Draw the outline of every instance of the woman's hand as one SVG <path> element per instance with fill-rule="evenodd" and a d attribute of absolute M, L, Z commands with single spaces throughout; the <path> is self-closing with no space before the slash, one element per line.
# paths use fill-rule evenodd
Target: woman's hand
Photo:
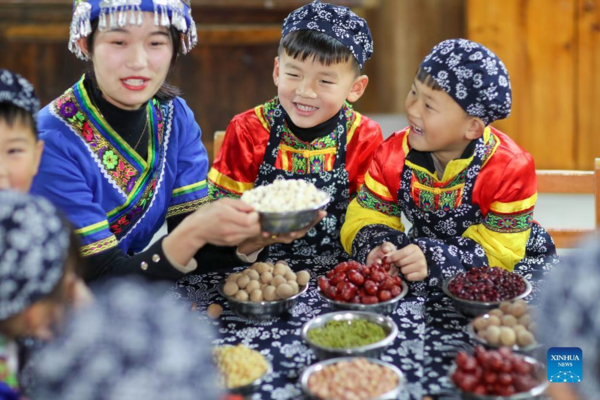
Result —
<path fill-rule="evenodd" d="M 409 281 L 423 281 L 428 275 L 428 271 L 426 257 L 420 248 L 414 244 L 410 244 L 403 248 L 389 253 L 383 260 L 384 263 L 389 263 L 398 267 L 408 282 Z"/>
<path fill-rule="evenodd" d="M 238 252 L 245 254 L 249 254 L 273 244 L 279 243 L 283 243 L 287 244 L 291 243 L 295 240 L 304 237 L 308 231 L 318 224 L 327 214 L 326 211 L 319 211 L 317 218 L 306 228 L 299 231 L 283 234 L 272 234 L 268 232 L 263 232 L 259 235 L 255 236 L 244 241 L 238 245 Z"/>
<path fill-rule="evenodd" d="M 386 242 L 374 248 L 369 254 L 366 261 L 367 266 L 374 264 L 382 264 L 385 256 L 390 253 L 396 250 L 396 246 L 390 242 Z"/>
<path fill-rule="evenodd" d="M 186 266 L 198 250 L 208 243 L 220 246 L 234 246 L 249 238 L 254 237 L 260 234 L 259 216 L 250 205 L 235 199 L 223 198 L 202 207 L 185 218 L 163 241 L 163 249 L 174 261 Z"/>

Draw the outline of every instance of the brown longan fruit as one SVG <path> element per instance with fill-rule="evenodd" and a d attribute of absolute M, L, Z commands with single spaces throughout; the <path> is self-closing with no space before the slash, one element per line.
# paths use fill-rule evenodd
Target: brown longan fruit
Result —
<path fill-rule="evenodd" d="M 275 286 L 269 285 L 263 291 L 263 296 L 264 300 L 269 301 L 274 301 L 276 298 L 276 290 Z"/>
<path fill-rule="evenodd" d="M 229 275 L 226 280 L 228 282 L 234 282 L 242 275 L 239 273 L 233 273 Z"/>
<path fill-rule="evenodd" d="M 292 289 L 292 295 L 294 295 L 298 293 L 299 291 L 299 287 L 296 281 L 288 281 L 287 283 Z"/>
<path fill-rule="evenodd" d="M 250 297 L 251 301 L 255 302 L 259 302 L 263 300 L 263 292 L 259 289 L 255 289 L 257 290 L 252 291 Z"/>
<path fill-rule="evenodd" d="M 297 275 L 297 282 L 299 286 L 303 286 L 307 285 L 310 279 L 310 275 L 309 272 L 305 271 L 300 271 Z"/>
<path fill-rule="evenodd" d="M 503 326 L 512 327 L 516 325 L 517 325 L 517 320 L 513 315 L 507 314 L 508 315 L 504 315 L 501 320 Z"/>
<path fill-rule="evenodd" d="M 281 276 L 285 275 L 285 273 L 289 271 L 289 269 L 286 265 L 280 264 L 276 264 L 274 268 L 273 275 L 276 276 Z"/>
<path fill-rule="evenodd" d="M 473 326 L 477 333 L 478 332 L 484 330 L 487 326 L 487 319 L 486 319 L 482 317 L 477 317 L 473 322 Z"/>
<path fill-rule="evenodd" d="M 503 301 L 499 306 L 500 310 L 504 313 L 508 313 L 509 307 L 513 304 L 509 301 Z"/>
<path fill-rule="evenodd" d="M 278 286 L 276 290 L 277 297 L 281 299 L 285 299 L 291 296 L 292 296 L 293 290 L 291 286 L 286 283 L 283 283 Z"/>
<path fill-rule="evenodd" d="M 293 281 L 297 281 L 297 275 L 291 271 L 289 271 L 285 273 L 284 277 L 288 282 Z"/>
<path fill-rule="evenodd" d="M 519 318 L 524 315 L 527 311 L 527 304 L 524 302 L 516 302 L 510 306 L 509 310 L 510 314 L 511 314 L 517 318 Z"/>
<path fill-rule="evenodd" d="M 256 270 L 261 274 L 262 274 L 269 271 L 270 268 L 268 264 L 264 263 L 256 263 L 257 267 Z"/>
<path fill-rule="evenodd" d="M 516 335 L 513 329 L 512 328 L 504 326 L 500 328 L 500 342 L 502 345 L 511 347 L 516 344 Z"/>
<path fill-rule="evenodd" d="M 248 284 L 245 289 L 247 293 L 251 294 L 254 291 L 258 289 L 260 289 L 260 283 L 256 280 L 251 280 Z"/>
<path fill-rule="evenodd" d="M 512 327 L 515 332 L 517 335 L 518 337 L 519 332 L 524 331 L 528 331 L 526 327 L 520 324 L 518 324 Z"/>
<path fill-rule="evenodd" d="M 521 324 L 531 330 L 530 325 L 532 321 L 531 317 L 529 314 L 525 314 L 518 319 L 519 324 Z"/>
<path fill-rule="evenodd" d="M 500 336 L 501 332 L 499 327 L 497 326 L 490 326 L 486 329 L 485 333 L 486 332 L 485 338 L 489 344 L 493 346 L 497 346 L 500 342 Z"/>
<path fill-rule="evenodd" d="M 236 281 L 237 285 L 240 289 L 244 289 L 250 281 L 250 278 L 246 275 L 241 275 Z"/>
<path fill-rule="evenodd" d="M 490 326 L 499 326 L 501 325 L 501 321 L 499 317 L 494 315 L 491 315 L 488 319 L 487 324 L 488 328 Z"/>
<path fill-rule="evenodd" d="M 235 296 L 236 299 L 242 301 L 247 301 L 249 296 L 247 292 L 243 290 L 241 290 L 237 292 Z"/>
<path fill-rule="evenodd" d="M 212 303 L 207 309 L 207 315 L 212 319 L 218 319 L 220 316 L 223 310 L 222 306 L 216 303 Z"/>
<path fill-rule="evenodd" d="M 271 282 L 272 285 L 277 287 L 287 282 L 285 278 L 281 275 L 275 275 Z"/>
<path fill-rule="evenodd" d="M 501 318 L 504 314 L 502 310 L 498 308 L 494 309 L 489 312 L 489 315 L 493 315 L 498 317 Z"/>
<path fill-rule="evenodd" d="M 517 344 L 521 347 L 525 347 L 533 344 L 536 342 L 534 337 L 532 333 L 527 331 L 520 331 L 522 332 L 518 332 L 517 339 Z"/>
<path fill-rule="evenodd" d="M 239 288 L 237 284 L 235 282 L 231 281 L 232 282 L 226 282 L 223 288 L 224 293 L 228 296 L 232 296 L 236 294 L 238 292 Z"/>
<path fill-rule="evenodd" d="M 261 276 L 261 282 L 265 284 L 270 284 L 273 278 L 273 275 L 269 272 L 263 272 Z"/>
<path fill-rule="evenodd" d="M 255 270 L 249 270 L 249 271 L 246 275 L 252 280 L 258 280 L 260 277 L 259 273 Z"/>

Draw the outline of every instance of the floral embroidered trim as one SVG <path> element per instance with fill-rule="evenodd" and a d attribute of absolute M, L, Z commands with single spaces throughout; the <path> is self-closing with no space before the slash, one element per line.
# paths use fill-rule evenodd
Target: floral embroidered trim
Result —
<path fill-rule="evenodd" d="M 400 211 L 398 205 L 392 202 L 385 201 L 379 198 L 375 195 L 364 185 L 363 185 L 358 193 L 357 200 L 360 205 L 365 208 L 377 211 L 386 215 L 391 216 L 400 216 Z"/>
<path fill-rule="evenodd" d="M 502 233 L 516 233 L 525 231 L 530 229 L 533 223 L 533 207 L 522 212 L 509 214 L 502 214 L 489 211 L 484 220 L 484 226 L 491 231 Z"/>
<path fill-rule="evenodd" d="M 114 235 L 109 237 L 84 246 L 80 246 L 80 252 L 83 257 L 88 256 L 99 253 L 113 247 L 118 246 L 118 241 Z"/>
<path fill-rule="evenodd" d="M 338 132 L 334 129 L 329 135 L 318 138 L 309 143 L 304 142 L 297 138 L 289 129 L 286 124 L 283 129 L 279 150 L 282 162 L 282 169 L 286 171 L 298 174 L 318 173 L 332 170 L 335 162 L 335 156 L 337 152 L 338 138 Z M 256 108 L 255 111 L 265 129 L 270 130 L 274 120 L 274 114 L 278 108 L 279 104 L 278 98 L 274 98 L 263 105 Z M 345 103 L 343 112 L 346 120 L 346 132 L 353 132 L 354 124 L 357 119 L 360 120 L 359 114 L 355 112 L 349 103 Z"/>
<path fill-rule="evenodd" d="M 236 199 L 242 196 L 238 193 L 219 186 L 211 181 L 209 181 L 208 185 L 208 189 L 210 201 L 213 201 L 222 198 L 232 198 Z"/>
<path fill-rule="evenodd" d="M 205 197 L 188 202 L 183 203 L 179 204 L 169 207 L 166 217 L 167 218 L 177 215 L 183 214 L 195 211 L 204 205 L 209 202 L 209 197 L 205 195 Z"/>

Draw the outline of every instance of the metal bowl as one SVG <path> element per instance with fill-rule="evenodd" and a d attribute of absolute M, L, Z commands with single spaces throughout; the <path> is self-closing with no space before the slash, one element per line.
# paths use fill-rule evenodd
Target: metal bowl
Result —
<path fill-rule="evenodd" d="M 343 361 L 351 361 L 352 357 L 343 357 L 339 358 L 331 359 L 319 362 L 305 369 L 300 378 L 302 390 L 309 399 L 324 400 L 312 393 L 308 386 L 309 379 L 312 374 L 321 370 L 325 367 Z M 398 377 L 398 386 L 394 389 L 376 398 L 370 399 L 363 399 L 366 400 L 381 400 L 398 399 L 406 383 L 404 375 L 397 367 L 389 363 L 377 359 L 367 358 L 368 361 L 388 368 L 394 372 Z"/>
<path fill-rule="evenodd" d="M 350 311 L 330 313 L 315 317 L 306 323 L 303 327 L 301 333 L 302 337 L 320 360 L 338 357 L 349 356 L 359 356 L 364 357 L 379 358 L 390 344 L 394 341 L 398 334 L 398 330 L 397 326 L 391 318 L 378 314 L 370 312 Z M 386 337 L 379 341 L 368 345 L 346 349 L 326 347 L 317 344 L 310 340 L 308 333 L 310 330 L 324 326 L 328 321 L 353 321 L 351 320 L 363 319 L 381 326 L 386 333 Z"/>
<path fill-rule="evenodd" d="M 274 234 L 283 234 L 298 231 L 306 228 L 314 222 L 318 216 L 320 210 L 324 209 L 331 200 L 331 198 L 328 194 L 327 197 L 321 204 L 311 208 L 303 210 L 280 212 L 265 212 L 259 211 L 259 218 L 262 230 Z"/>
<path fill-rule="evenodd" d="M 509 348 L 514 351 L 512 352 L 516 352 L 529 355 L 533 357 L 537 355 L 539 351 L 542 347 L 540 343 L 535 343 L 529 346 L 521 347 L 516 344 Z M 506 346 L 489 344 L 486 340 L 482 338 L 477 334 L 473 325 L 474 320 L 471 320 L 467 326 L 467 331 L 472 338 L 476 341 L 480 343 L 489 348 L 495 349 L 499 349 L 501 347 L 508 347 Z M 485 314 L 478 316 L 479 317 L 486 319 L 490 317 L 490 314 Z"/>
<path fill-rule="evenodd" d="M 484 314 L 493 309 L 498 308 L 501 303 L 505 301 L 513 301 L 525 298 L 527 296 L 531 293 L 532 287 L 529 281 L 525 278 L 521 277 L 525 283 L 526 287 L 524 292 L 516 297 L 495 302 L 485 302 L 463 299 L 452 294 L 448 288 L 449 283 L 455 278 L 453 278 L 444 282 L 443 289 L 444 293 L 453 300 L 455 308 L 464 315 L 470 317 L 475 317 L 479 315 Z"/>
<path fill-rule="evenodd" d="M 277 317 L 293 308 L 297 302 L 298 297 L 307 291 L 309 284 L 299 287 L 299 293 L 296 294 L 284 300 L 268 301 L 255 302 L 249 301 L 241 301 L 226 295 L 223 290 L 226 280 L 222 280 L 218 285 L 217 288 L 220 295 L 227 300 L 229 306 L 234 313 L 242 318 L 260 320 L 268 320 Z"/>
<path fill-rule="evenodd" d="M 234 394 L 245 395 L 249 395 L 257 391 L 261 386 L 265 377 L 272 373 L 272 364 L 265 357 L 265 360 L 268 366 L 267 371 L 261 376 L 250 383 L 246 385 L 233 388 L 226 388 L 227 392 Z"/>
<path fill-rule="evenodd" d="M 398 306 L 400 300 L 406 296 L 408 292 L 408 285 L 403 280 L 402 285 L 402 292 L 396 297 L 384 302 L 373 304 L 361 304 L 336 301 L 329 298 L 322 292 L 320 288 L 316 289 L 321 298 L 325 300 L 329 305 L 330 308 L 334 310 L 345 310 L 364 311 L 382 314 L 390 314 L 394 313 Z"/>
<path fill-rule="evenodd" d="M 535 373 L 540 383 L 529 391 L 525 392 L 516 393 L 510 396 L 490 395 L 481 395 L 470 392 L 462 391 L 459 387 L 455 385 L 452 376 L 457 368 L 455 362 L 450 368 L 448 374 L 451 383 L 461 395 L 462 400 L 521 400 L 542 399 L 545 392 L 549 386 L 549 382 L 544 375 L 544 365 L 531 357 L 525 356 L 525 361 L 535 366 Z"/>

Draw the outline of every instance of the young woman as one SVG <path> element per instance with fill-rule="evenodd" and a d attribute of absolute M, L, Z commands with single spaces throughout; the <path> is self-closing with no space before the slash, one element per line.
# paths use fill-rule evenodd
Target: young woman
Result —
<path fill-rule="evenodd" d="M 91 61 L 93 69 L 39 113 L 38 125 L 45 147 L 39 172 L 34 182 L 32 191 L 49 199 L 68 214 L 82 243 L 81 253 L 88 258 L 87 280 L 107 275 L 139 273 L 158 278 L 175 279 L 193 270 L 202 270 L 193 257 L 206 243 L 231 246 L 260 233 L 258 215 L 247 205 L 237 200 L 227 199 L 209 204 L 206 180 L 208 158 L 201 140 L 201 132 L 192 112 L 179 96 L 177 89 L 164 83 L 178 55 L 187 53 L 197 42 L 196 31 L 188 0 L 75 0 L 69 47 L 78 57 Z M 166 219 L 171 233 L 143 251 Z"/>

